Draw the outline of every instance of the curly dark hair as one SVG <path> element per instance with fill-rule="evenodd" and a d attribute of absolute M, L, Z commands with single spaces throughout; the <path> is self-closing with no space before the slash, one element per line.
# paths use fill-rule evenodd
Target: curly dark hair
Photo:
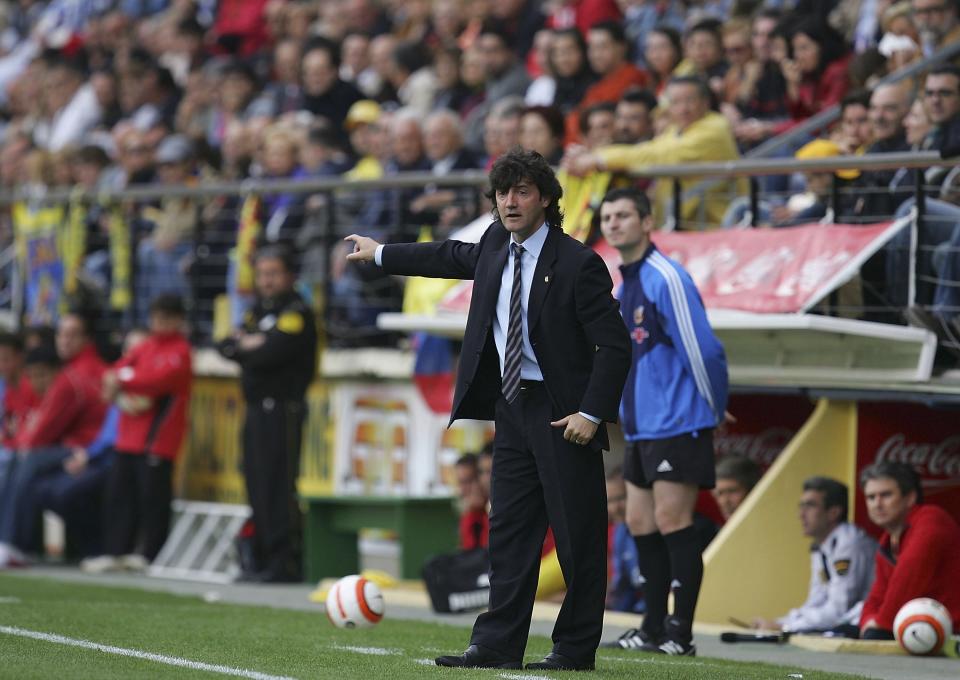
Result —
<path fill-rule="evenodd" d="M 497 221 L 501 220 L 496 204 L 496 194 L 501 191 L 505 192 L 524 180 L 534 183 L 542 197 L 549 197 L 549 203 L 545 209 L 546 222 L 552 228 L 562 228 L 563 214 L 559 207 L 559 201 L 563 194 L 563 190 L 552 169 L 542 155 L 535 151 L 526 151 L 516 147 L 499 158 L 493 165 L 489 176 L 490 188 L 484 195 L 493 203 L 493 216 Z"/>

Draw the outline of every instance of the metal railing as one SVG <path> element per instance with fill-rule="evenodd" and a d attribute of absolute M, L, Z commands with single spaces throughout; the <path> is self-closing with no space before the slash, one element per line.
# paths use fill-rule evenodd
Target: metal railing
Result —
<path fill-rule="evenodd" d="M 196 201 L 199 214 L 211 202 L 228 197 L 239 199 L 250 196 L 266 197 L 279 194 L 297 196 L 296 208 L 304 220 L 316 218 L 320 226 L 313 243 L 319 247 L 321 257 L 328 257 L 343 236 L 353 231 L 362 232 L 370 227 L 339 214 L 344 203 L 367 203 L 372 191 L 388 195 L 394 204 L 400 203 L 404 191 L 421 190 L 425 187 L 456 188 L 478 193 L 486 189 L 488 178 L 483 172 L 463 172 L 440 177 L 427 173 L 411 173 L 364 181 L 347 181 L 341 178 L 317 178 L 290 180 L 250 180 L 234 183 L 207 183 L 195 186 L 137 185 L 121 191 L 84 193 L 72 189 L 52 188 L 42 193 L 10 192 L 0 194 L 0 208 L 9 208 L 15 201 L 25 200 L 34 204 L 65 205 L 78 201 L 92 205 L 116 204 L 132 206 L 175 198 Z M 673 182 L 678 189 L 683 178 L 750 177 L 798 172 L 823 173 L 854 169 L 864 171 L 907 168 L 917 171 L 933 166 L 950 164 L 932 151 L 797 160 L 745 158 L 737 161 L 648 166 L 633 176 Z M 346 343 L 364 344 L 366 336 L 360 333 L 350 340 L 356 329 L 348 319 L 357 309 L 357 300 L 344 301 L 327 268 L 318 275 L 328 327 L 344 335 Z M 217 246 L 224 252 L 235 244 L 231 241 L 214 243 L 210 223 L 198 223 L 192 237 L 192 251 Z M 237 200 L 224 218 L 231 226 L 218 237 L 235 239 L 241 201 Z M 205 299 L 199 287 L 210 284 L 219 289 L 223 287 L 223 281 L 204 281 L 193 275 L 188 282 L 193 299 Z M 396 222 L 381 226 L 389 234 L 402 231 L 406 240 L 416 236 L 415 226 Z M 213 307 L 194 306 L 194 326 L 209 325 Z M 921 182 L 916 182 L 916 212 L 922 217 L 925 200 Z M 753 209 L 760 198 L 756 182 L 751 182 L 750 202 Z M 917 236 L 913 233 L 911 264 L 916 258 Z M 385 295 L 383 305 L 396 305 L 396 298 Z M 484 212 L 483 203 L 478 200 L 476 218 Z M 305 199 L 319 195 L 323 200 L 312 203 Z M 678 204 L 682 197 L 678 192 L 673 200 Z M 378 292 L 373 292 L 374 304 L 378 304 Z M 390 286 L 394 283 L 381 281 L 378 285 Z M 114 315 L 112 323 L 124 322 Z M 913 290 L 916 282 L 912 279 L 908 286 Z M 226 262 L 219 263 L 225 275 Z M 835 201 L 838 192 L 834 191 L 831 199 Z M 392 217 L 400 220 L 398 210 Z M 915 301 L 912 293 L 907 303 Z"/>

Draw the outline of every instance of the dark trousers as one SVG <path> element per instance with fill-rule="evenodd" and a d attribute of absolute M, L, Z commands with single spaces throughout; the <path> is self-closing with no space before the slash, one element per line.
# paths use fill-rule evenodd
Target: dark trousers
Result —
<path fill-rule="evenodd" d="M 137 552 L 150 561 L 156 557 L 169 535 L 171 516 L 172 486 L 172 461 L 149 455 L 118 452 L 108 474 L 104 508 L 104 547 L 107 554 L 116 556 Z"/>
<path fill-rule="evenodd" d="M 541 386 L 523 389 L 512 405 L 501 398 L 496 406 L 496 432 L 492 467 L 489 548 L 491 562 L 489 611 L 478 616 L 470 643 L 490 648 L 511 658 L 521 659 L 525 650 L 537 585 L 542 545 L 548 524 L 555 535 L 558 559 L 568 588 L 553 631 L 554 651 L 579 662 L 593 661 L 601 636 L 606 586 L 606 566 L 607 516 L 602 453 L 563 440 L 563 429 L 549 425 L 555 419 L 546 390 Z"/>
<path fill-rule="evenodd" d="M 60 446 L 52 446 L 31 450 L 17 459 L 11 472 L 5 489 L 0 500 L 0 542 L 11 543 L 25 552 L 32 552 L 38 550 L 36 539 L 38 532 L 39 513 L 34 502 L 36 483 L 45 476 L 60 470 L 63 462 L 70 454 L 70 449 Z"/>
<path fill-rule="evenodd" d="M 299 473 L 302 435 L 306 409 L 303 401 L 280 401 L 266 399 L 248 403 L 243 431 L 243 471 L 254 523 L 256 551 L 264 568 L 291 575 L 299 574 L 301 570 L 302 519 L 296 492 L 296 481 Z"/>
<path fill-rule="evenodd" d="M 110 450 L 93 459 L 82 472 L 74 476 L 63 470 L 43 478 L 36 487 L 36 502 L 41 510 L 51 510 L 62 518 L 65 524 L 68 550 L 72 556 L 83 557 L 103 554 L 103 498 L 109 473 L 115 457 L 114 451 Z"/>

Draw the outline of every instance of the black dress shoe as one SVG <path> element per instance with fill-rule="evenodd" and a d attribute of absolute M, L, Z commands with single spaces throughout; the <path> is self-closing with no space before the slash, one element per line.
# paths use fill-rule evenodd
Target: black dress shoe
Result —
<path fill-rule="evenodd" d="M 471 668 L 485 668 L 518 669 L 522 667 L 521 660 L 511 660 L 492 650 L 476 645 L 470 645 L 465 652 L 459 655 L 449 655 L 437 657 L 435 660 L 436 666 Z"/>
<path fill-rule="evenodd" d="M 590 671 L 595 670 L 595 665 L 593 661 L 583 663 L 579 663 L 570 658 L 552 651 L 543 660 L 526 664 L 525 668 L 529 670 L 557 670 Z"/>

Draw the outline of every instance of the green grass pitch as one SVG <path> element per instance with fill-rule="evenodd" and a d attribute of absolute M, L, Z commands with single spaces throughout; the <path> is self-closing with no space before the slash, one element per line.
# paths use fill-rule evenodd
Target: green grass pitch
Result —
<path fill-rule="evenodd" d="M 459 627 L 390 619 L 389 608 L 384 621 L 372 630 L 337 630 L 329 622 L 319 606 L 315 612 L 208 603 L 201 599 L 110 587 L 86 586 L 0 573 L 0 677 L 19 680 L 60 678 L 109 680 L 232 677 L 228 675 L 75 646 L 77 640 L 234 669 L 247 673 L 244 677 L 325 678 L 348 680 L 424 678 L 506 678 L 516 680 L 569 675 L 526 671 L 440 669 L 431 664 L 434 656 L 463 650 L 469 631 Z M 752 663 L 740 663 L 707 658 L 675 659 L 622 651 L 601 650 L 597 657 L 598 672 L 575 676 L 602 679 L 680 680 L 717 678 L 758 679 L 787 678 L 799 669 Z M 538 660 L 550 647 L 549 639 L 533 637 L 528 644 L 526 661 Z M 804 680 L 839 680 L 853 676 L 800 669 Z M 74 645 L 21 636 L 10 631 L 29 631 L 68 638 Z"/>

